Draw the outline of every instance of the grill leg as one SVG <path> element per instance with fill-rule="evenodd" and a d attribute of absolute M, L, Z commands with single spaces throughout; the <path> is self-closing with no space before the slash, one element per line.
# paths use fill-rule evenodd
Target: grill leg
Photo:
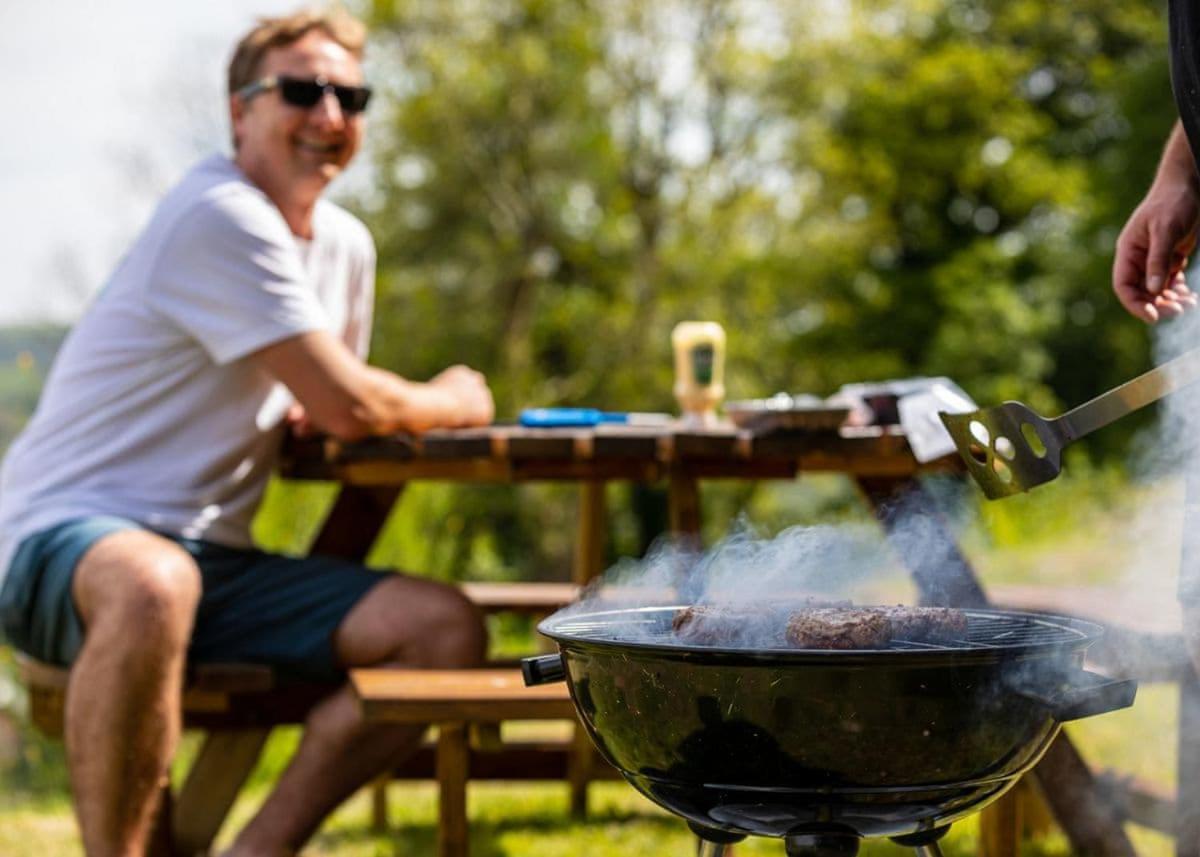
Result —
<path fill-rule="evenodd" d="M 914 849 L 918 857 L 942 857 L 942 853 L 937 842 L 932 842 L 925 845 L 918 846 Z"/>
<path fill-rule="evenodd" d="M 732 845 L 744 839 L 746 835 L 711 828 L 688 821 L 688 826 L 698 839 L 696 852 L 699 857 L 732 857 Z"/>
<path fill-rule="evenodd" d="M 719 843 L 700 838 L 702 839 L 698 839 L 697 853 L 697 857 L 726 857 L 730 852 L 731 845 L 727 843 Z"/>

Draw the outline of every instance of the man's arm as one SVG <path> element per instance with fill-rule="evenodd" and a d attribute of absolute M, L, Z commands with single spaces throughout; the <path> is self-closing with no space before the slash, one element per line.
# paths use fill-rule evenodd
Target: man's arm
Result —
<path fill-rule="evenodd" d="M 1200 224 L 1200 179 L 1189 143 L 1181 125 L 1177 121 L 1167 143 L 1154 180 L 1146 196 L 1130 217 L 1117 241 L 1112 278 L 1114 292 L 1121 303 L 1131 314 L 1148 322 L 1157 322 L 1160 318 L 1176 316 L 1197 303 L 1184 281 L 1182 272 L 1188 256 L 1195 247 L 1197 229 Z"/>
<path fill-rule="evenodd" d="M 420 432 L 432 429 L 490 424 L 494 414 L 492 398 L 482 374 L 463 366 L 452 366 L 426 383 L 408 381 L 393 373 L 363 363 L 341 341 L 325 331 L 312 331 L 275 343 L 255 353 L 251 358 L 286 386 L 304 408 L 308 420 L 318 428 L 345 440 L 399 431 Z"/>

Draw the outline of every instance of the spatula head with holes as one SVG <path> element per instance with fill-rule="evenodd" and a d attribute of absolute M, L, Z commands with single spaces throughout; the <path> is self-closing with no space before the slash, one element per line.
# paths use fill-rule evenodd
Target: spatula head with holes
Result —
<path fill-rule="evenodd" d="M 996 499 L 1024 492 L 1056 478 L 1061 471 L 1061 454 L 1064 444 L 1055 425 L 1019 402 L 1007 402 L 1001 405 L 961 414 L 939 413 L 940 418 L 950 434 L 970 473 L 989 499 Z"/>

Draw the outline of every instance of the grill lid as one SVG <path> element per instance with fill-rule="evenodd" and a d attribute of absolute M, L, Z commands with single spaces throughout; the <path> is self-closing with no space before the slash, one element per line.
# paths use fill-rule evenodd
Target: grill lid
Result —
<path fill-rule="evenodd" d="M 894 638 L 885 649 L 803 649 L 795 647 L 751 647 L 735 645 L 712 645 L 681 642 L 672 628 L 674 614 L 687 605 L 626 608 L 578 612 L 578 608 L 561 611 L 540 623 L 537 630 L 561 644 L 583 644 L 654 651 L 736 656 L 786 661 L 836 658 L 907 659 L 919 655 L 1013 656 L 1059 648 L 1083 649 L 1101 637 L 1104 629 L 1094 623 L 1054 615 L 1002 610 L 964 610 L 968 625 L 965 637 L 948 641 L 930 642 Z"/>

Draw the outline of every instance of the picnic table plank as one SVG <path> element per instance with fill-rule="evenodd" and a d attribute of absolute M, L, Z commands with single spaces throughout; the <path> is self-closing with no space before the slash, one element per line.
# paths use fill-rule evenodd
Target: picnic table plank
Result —
<path fill-rule="evenodd" d="M 566 684 L 561 682 L 526 688 L 519 671 L 489 669 L 459 670 L 364 669 L 351 671 L 351 681 L 367 716 L 372 719 L 406 723 L 469 721 L 492 722 L 514 719 L 543 719 L 550 716 L 574 720 L 576 715 Z"/>

